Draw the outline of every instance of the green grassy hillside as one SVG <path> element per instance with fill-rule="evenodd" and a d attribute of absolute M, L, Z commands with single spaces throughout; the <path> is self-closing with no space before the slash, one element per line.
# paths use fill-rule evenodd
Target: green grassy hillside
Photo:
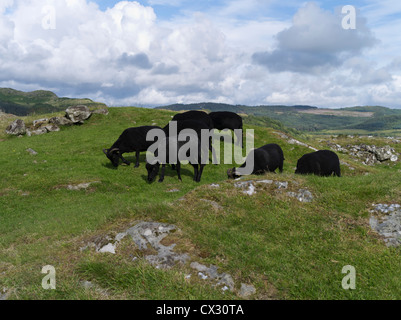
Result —
<path fill-rule="evenodd" d="M 280 136 L 280 128 L 258 126 L 255 119 L 246 123 L 245 129 L 254 129 L 255 147 L 274 142 L 282 146 L 286 158 L 283 173 L 248 177 L 244 179 L 268 179 L 288 183 L 288 190 L 277 189 L 274 184 L 264 186 L 251 196 L 245 194 L 227 179 L 226 171 L 234 165 L 207 165 L 200 184 L 192 181 L 192 166 L 183 166 L 183 181 L 179 182 L 175 173 L 168 168 L 164 183 L 147 184 L 143 153 L 140 167 L 126 166 L 113 168 L 101 150 L 111 146 L 125 128 L 155 123 L 164 126 L 175 112 L 137 108 L 110 108 L 108 116 L 94 114 L 83 126 L 63 127 L 60 132 L 22 138 L 1 136 L 0 146 L 0 288 L 6 288 L 10 293 L 9 299 L 240 299 L 236 292 L 224 291 L 199 278 L 188 265 L 179 265 L 169 270 L 156 269 L 145 261 L 143 253 L 130 241 L 122 242 L 114 254 L 96 252 L 94 248 L 81 249 L 89 242 L 122 232 L 139 221 L 154 221 L 177 225 L 179 230 L 165 239 L 165 245 L 176 243 L 175 251 L 188 254 L 192 260 L 208 266 L 212 264 L 233 277 L 237 291 L 241 283 L 255 285 L 256 293 L 251 299 L 401 299 L 401 288 L 399 284 L 400 250 L 388 247 L 369 227 L 370 210 L 373 203 L 399 203 L 401 198 L 400 179 L 401 164 L 368 167 L 354 161 L 344 154 L 338 155 L 356 170 L 342 165 L 343 178 L 294 175 L 297 158 L 312 150 L 300 145 L 290 144 Z M 44 290 L 41 285 L 43 275 L 41 270 L 47 264 L 56 268 L 57 290 Z M 344 275 L 340 272 L 346 264 L 356 267 L 356 290 L 344 290 L 341 285 Z M 307 189 L 315 196 L 311 203 L 302 203 L 285 192 Z M 327 148 L 324 143 L 307 136 L 298 136 L 296 131 L 286 129 L 287 134 L 317 148 Z M 68 190 L 67 186 L 96 181 L 87 190 Z M 81 281 L 89 281 L 95 286 L 84 288 Z M 216 208 L 201 199 L 213 201 L 221 207 Z M 37 155 L 28 154 L 27 148 L 35 150 Z M 393 144 L 397 151 L 401 152 L 400 144 Z M 133 160 L 133 153 L 126 158 Z"/>
<path fill-rule="evenodd" d="M 55 94 L 53 92 L 41 90 L 30 92 L 23 92 L 8 88 L 0 88 L 0 111 L 19 116 L 25 116 L 31 114 L 40 114 L 63 111 L 70 106 L 83 104 L 88 106 L 90 109 L 103 108 L 107 106 L 102 103 L 98 103 L 88 99 L 80 99 L 60 98 Z"/>

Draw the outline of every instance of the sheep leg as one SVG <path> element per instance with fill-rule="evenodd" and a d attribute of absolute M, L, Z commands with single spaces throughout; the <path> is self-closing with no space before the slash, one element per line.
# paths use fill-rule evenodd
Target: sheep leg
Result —
<path fill-rule="evenodd" d="M 194 169 L 194 176 L 193 180 L 196 181 L 197 181 L 198 173 L 199 172 L 198 169 L 198 164 L 192 164 L 192 165 Z"/>
<path fill-rule="evenodd" d="M 183 181 L 182 180 L 180 173 L 180 169 L 181 167 L 180 162 L 177 162 L 176 169 L 179 181 Z"/>
<path fill-rule="evenodd" d="M 209 150 L 211 151 L 213 159 L 213 162 L 216 166 L 218 163 L 215 150 L 213 146 L 212 139 L 212 137 L 209 137 Z"/>
<path fill-rule="evenodd" d="M 205 166 L 204 164 L 200 164 L 200 168 L 198 173 L 197 182 L 200 182 L 203 171 L 203 170 Z"/>
<path fill-rule="evenodd" d="M 135 168 L 139 167 L 139 160 L 140 152 L 138 151 L 136 151 L 136 161 Z"/>
<path fill-rule="evenodd" d="M 163 182 L 165 173 L 165 166 L 167 165 L 163 164 L 162 163 L 162 167 L 160 177 L 158 182 L 161 182 L 159 183 Z"/>

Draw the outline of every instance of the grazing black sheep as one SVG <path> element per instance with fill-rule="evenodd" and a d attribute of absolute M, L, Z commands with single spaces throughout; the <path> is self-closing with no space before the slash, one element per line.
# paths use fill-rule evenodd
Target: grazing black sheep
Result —
<path fill-rule="evenodd" d="M 153 129 L 162 129 L 157 126 L 142 126 L 140 127 L 135 127 L 129 128 L 124 130 L 115 143 L 108 149 L 103 149 L 103 151 L 106 155 L 115 168 L 119 165 L 119 159 L 121 159 L 125 164 L 130 165 L 130 162 L 123 158 L 122 154 L 130 152 L 136 152 L 136 162 L 135 167 L 139 167 L 139 153 L 145 151 L 155 142 L 151 141 L 146 141 L 146 137 L 148 132 Z"/>
<path fill-rule="evenodd" d="M 237 114 L 233 112 L 225 111 L 219 111 L 215 112 L 208 113 L 213 122 L 213 128 L 220 130 L 228 129 L 233 130 L 239 129 L 242 131 L 240 132 L 237 131 L 237 145 L 241 144 L 242 148 L 244 147 L 243 142 L 243 122 L 242 117 Z"/>
<path fill-rule="evenodd" d="M 195 110 L 185 112 L 176 114 L 172 119 L 173 121 L 192 120 L 200 121 L 205 123 L 209 129 L 213 129 L 213 122 L 209 115 L 210 114 L 205 113 L 207 112 Z"/>
<path fill-rule="evenodd" d="M 216 158 L 214 149 L 212 145 L 212 138 L 210 134 L 212 129 L 209 126 L 205 121 L 194 119 L 187 119 L 185 120 L 173 120 L 168 123 L 163 129 L 167 137 L 174 133 L 170 132 L 173 131 L 172 126 L 174 123 L 176 126 L 177 132 L 175 133 L 179 136 L 180 132 L 186 129 L 191 129 L 195 131 L 199 139 L 203 138 L 202 137 L 202 130 L 208 131 L 209 139 L 208 149 L 211 151 L 214 158 L 214 162 L 217 163 L 217 159 Z"/>
<path fill-rule="evenodd" d="M 332 151 L 328 150 L 321 150 L 314 152 L 303 155 L 297 162 L 296 174 L 313 174 L 321 176 L 330 176 L 333 174 L 339 177 L 341 176 L 340 165 L 339 159 L 336 153 Z"/>
<path fill-rule="evenodd" d="M 276 144 L 272 143 L 273 144 L 268 144 L 257 149 L 252 150 L 248 156 L 245 162 L 241 167 L 229 169 L 227 172 L 228 178 L 237 178 L 242 175 L 255 174 L 262 174 L 265 172 L 274 172 L 278 168 L 281 174 L 283 170 L 283 165 L 284 157 L 283 152 L 280 146 Z M 252 156 L 254 163 L 249 163 L 253 161 L 252 160 Z M 252 167 L 249 170 L 248 166 Z"/>
<path fill-rule="evenodd" d="M 165 167 L 167 163 L 176 165 L 176 169 L 179 180 L 182 181 L 180 173 L 181 165 L 180 161 L 182 156 L 181 152 L 183 147 L 186 146 L 184 151 L 186 151 L 185 156 L 194 169 L 194 176 L 193 181 L 200 182 L 205 164 L 202 164 L 202 146 L 200 140 L 196 135 L 189 135 L 186 141 L 178 141 L 176 137 L 167 137 L 156 144 L 155 160 L 151 163 L 147 162 L 146 167 L 148 174 L 148 182 L 152 182 L 158 173 L 159 173 L 160 165 L 162 165 L 162 169 L 158 183 L 159 182 L 163 182 L 165 173 Z M 160 154 L 159 150 L 164 150 L 164 154 Z M 189 145 L 190 149 L 186 149 Z M 190 148 L 193 146 L 195 150 Z M 208 152 L 208 150 L 204 150 L 204 152 Z"/>

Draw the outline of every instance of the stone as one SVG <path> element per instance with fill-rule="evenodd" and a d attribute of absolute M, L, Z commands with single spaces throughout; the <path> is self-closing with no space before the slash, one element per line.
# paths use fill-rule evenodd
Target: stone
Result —
<path fill-rule="evenodd" d="M 363 164 L 371 166 L 385 161 L 389 161 L 394 162 L 398 161 L 398 155 L 394 149 L 387 145 L 383 147 L 379 147 L 372 145 L 361 144 L 359 145 L 347 145 L 347 147 L 351 156 L 361 159 Z"/>
<path fill-rule="evenodd" d="M 66 109 L 66 118 L 70 119 L 73 123 L 78 123 L 82 124 L 85 120 L 89 119 L 92 114 L 87 106 L 81 105 L 77 105 L 79 106 L 73 106 Z"/>
<path fill-rule="evenodd" d="M 253 181 L 244 181 L 242 182 L 238 182 L 234 183 L 234 185 L 235 187 L 243 189 L 243 193 L 248 195 L 252 195 L 256 193 L 256 189 L 253 183 Z"/>
<path fill-rule="evenodd" d="M 190 267 L 200 272 L 206 272 L 207 269 L 208 271 L 208 267 L 204 265 L 197 262 L 192 262 L 190 265 Z"/>
<path fill-rule="evenodd" d="M 95 181 L 93 182 L 83 183 L 76 185 L 68 185 L 67 188 L 69 190 L 77 190 L 88 189 L 92 184 L 96 184 L 101 182 L 99 181 Z"/>
<path fill-rule="evenodd" d="M 24 121 L 20 119 L 18 119 L 14 121 L 8 126 L 7 126 L 6 130 L 5 130 L 7 134 L 12 135 L 17 135 L 15 136 L 24 135 L 26 132 L 26 127 Z"/>
<path fill-rule="evenodd" d="M 97 114 L 108 115 L 109 113 L 108 109 L 104 108 L 102 109 L 96 109 L 92 111 L 92 114 Z"/>
<path fill-rule="evenodd" d="M 44 119 L 40 119 L 36 120 L 33 121 L 33 126 L 34 128 L 38 128 L 42 126 L 43 124 L 47 124 L 49 123 L 49 119 L 45 118 Z"/>
<path fill-rule="evenodd" d="M 34 150 L 30 148 L 26 149 L 26 151 L 32 155 L 37 155 L 38 153 Z"/>
<path fill-rule="evenodd" d="M 382 214 L 386 214 L 386 216 L 380 218 L 381 222 L 375 217 L 371 215 L 369 222 L 371 228 L 383 237 L 385 242 L 388 247 L 397 247 L 401 245 L 401 206 L 398 204 L 377 204 L 372 211 Z"/>
<path fill-rule="evenodd" d="M 235 284 L 232 277 L 229 274 L 225 273 L 218 273 L 218 269 L 216 266 L 212 265 L 209 267 L 206 266 L 197 262 L 192 262 L 189 266 L 197 271 L 198 271 L 198 275 L 205 279 L 209 277 L 212 279 L 217 281 L 217 285 L 221 285 L 226 286 L 232 291 L 234 290 L 234 286 Z"/>
<path fill-rule="evenodd" d="M 377 148 L 374 150 L 374 154 L 376 155 L 377 160 L 381 162 L 383 161 L 390 160 L 391 158 L 391 157 L 395 151 L 394 149 L 387 145 L 386 146 L 381 148 Z"/>
<path fill-rule="evenodd" d="M 26 135 L 29 136 L 39 135 L 46 134 L 48 131 L 44 128 L 39 128 L 35 130 L 33 130 L 27 129 L 26 131 Z"/>
<path fill-rule="evenodd" d="M 45 126 L 42 127 L 48 131 L 46 132 L 56 132 L 60 131 L 60 127 L 56 126 L 58 125 L 53 124 L 49 124 Z"/>
<path fill-rule="evenodd" d="M 288 182 L 284 181 L 286 182 L 276 181 L 275 183 L 278 189 L 287 189 L 288 187 Z"/>
<path fill-rule="evenodd" d="M 54 117 L 49 119 L 49 123 L 56 124 L 54 125 L 61 126 L 70 126 L 74 124 L 74 122 L 69 119 L 65 117 Z"/>
<path fill-rule="evenodd" d="M 116 241 L 120 241 L 127 236 L 130 236 L 140 250 L 147 250 L 149 245 L 158 252 L 156 255 L 147 255 L 145 258 L 149 263 L 158 268 L 167 269 L 172 267 L 177 263 L 185 263 L 190 257 L 186 254 L 178 254 L 173 251 L 175 244 L 169 246 L 165 246 L 160 243 L 168 234 L 176 229 L 175 225 L 171 225 L 154 222 L 140 222 L 135 226 L 116 236 Z"/>
<path fill-rule="evenodd" d="M 287 194 L 291 197 L 297 198 L 298 201 L 307 203 L 312 201 L 313 200 L 313 196 L 310 191 L 309 191 L 305 189 L 301 189 L 297 192 L 299 193 L 291 192 L 287 192 Z"/>
<path fill-rule="evenodd" d="M 241 286 L 239 293 L 239 296 L 243 298 L 248 298 L 250 296 L 254 295 L 256 292 L 256 290 L 254 286 L 253 285 L 249 285 L 242 283 Z"/>
<path fill-rule="evenodd" d="M 98 252 L 103 253 L 110 253 L 115 254 L 115 252 L 116 246 L 114 244 L 110 243 L 104 246 L 100 249 L 99 248 Z"/>

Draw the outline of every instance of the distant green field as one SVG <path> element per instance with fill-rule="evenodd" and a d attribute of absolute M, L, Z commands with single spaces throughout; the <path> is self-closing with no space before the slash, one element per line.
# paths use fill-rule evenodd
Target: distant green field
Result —
<path fill-rule="evenodd" d="M 183 181 L 179 182 L 175 172 L 167 168 L 165 182 L 148 184 L 146 180 L 145 154 L 141 154 L 141 167 L 125 166 L 113 168 L 101 149 L 110 147 L 125 128 L 155 123 L 163 127 L 175 112 L 152 109 L 132 108 L 110 108 L 108 116 L 95 114 L 82 126 L 65 127 L 59 132 L 23 138 L 0 135 L 0 287 L 10 290 L 10 299 L 160 299 L 164 300 L 177 299 L 240 299 L 237 293 L 241 282 L 254 285 L 257 293 L 250 299 L 401 299 L 400 272 L 400 250 L 386 247 L 384 243 L 369 227 L 370 210 L 373 203 L 400 203 L 401 195 L 400 180 L 401 164 L 367 167 L 340 153 L 339 158 L 353 166 L 355 171 L 341 165 L 343 178 L 294 175 L 297 158 L 312 150 L 299 145 L 289 144 L 276 133 L 280 131 L 318 148 L 328 148 L 319 139 L 273 123 L 268 127 L 264 127 L 265 122 L 256 124 L 257 119 L 246 120 L 245 129 L 254 129 L 255 147 L 270 143 L 280 143 L 285 155 L 284 174 L 269 173 L 259 177 L 253 176 L 244 179 L 268 179 L 288 182 L 288 189 L 278 190 L 274 184 L 261 188 L 252 196 L 244 194 L 227 179 L 226 171 L 235 165 L 206 165 L 201 183 L 192 182 L 193 169 L 189 164 L 183 167 Z M 122 232 L 139 220 L 163 222 L 176 225 L 180 231 L 165 239 L 177 244 L 175 251 L 189 254 L 192 260 L 207 265 L 211 264 L 233 276 L 237 292 L 223 291 L 208 281 L 201 280 L 188 265 L 178 265 L 170 270 L 156 269 L 145 261 L 143 255 L 133 243 L 124 242 L 116 250 L 116 254 L 98 253 L 92 248 L 80 250 L 90 240 Z M 57 290 L 44 290 L 41 286 L 43 275 L 40 270 L 46 265 L 53 265 L 57 272 Z M 343 277 L 342 268 L 350 264 L 356 268 L 356 290 L 344 290 L 341 285 Z M 295 192 L 302 188 L 310 191 L 315 199 L 310 203 L 302 203 L 286 194 L 289 190 Z M 98 181 L 87 190 L 67 190 L 66 185 Z M 201 199 L 217 202 L 223 209 L 215 209 Z M 83 288 L 81 281 L 91 281 L 96 287 Z M 37 155 L 28 154 L 27 148 L 35 150 Z M 210 188 L 211 183 L 218 183 L 220 188 Z M 401 153 L 401 145 L 393 144 L 397 151 Z M 133 153 L 126 158 L 133 160 Z"/>

